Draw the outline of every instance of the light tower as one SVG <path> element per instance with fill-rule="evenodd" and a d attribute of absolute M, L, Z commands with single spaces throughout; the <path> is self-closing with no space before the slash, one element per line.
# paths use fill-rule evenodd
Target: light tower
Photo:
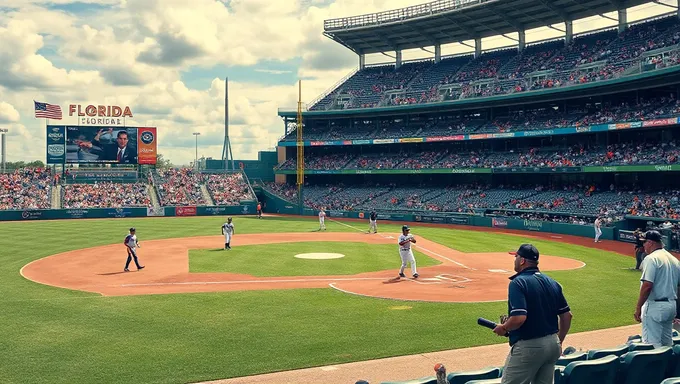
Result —
<path fill-rule="evenodd" d="M 299 80 L 299 93 L 297 113 L 297 176 L 298 198 L 298 203 L 300 211 L 300 215 L 303 215 L 304 211 L 303 185 L 304 183 L 304 149 L 303 132 L 302 109 L 301 86 L 301 80 Z"/>

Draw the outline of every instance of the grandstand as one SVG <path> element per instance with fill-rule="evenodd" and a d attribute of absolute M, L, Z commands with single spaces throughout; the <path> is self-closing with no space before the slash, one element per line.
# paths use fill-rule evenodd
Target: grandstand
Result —
<path fill-rule="evenodd" d="M 597 216 L 604 216 L 609 226 L 618 226 L 627 219 L 641 218 L 636 223 L 678 218 L 678 153 L 680 112 L 680 19 L 677 12 L 628 23 L 626 9 L 646 2 L 608 2 L 521 2 L 440 1 L 392 11 L 332 20 L 325 22 L 324 34 L 359 55 L 359 67 L 309 104 L 303 112 L 305 157 L 304 209 L 362 213 L 374 209 L 388 217 L 400 214 L 477 215 L 590 225 Z M 293 185 L 298 166 L 296 157 L 297 133 L 294 111 L 279 110 L 287 132 L 279 141 L 275 183 L 265 183 L 266 193 L 290 204 L 298 204 L 298 191 Z M 618 26 L 573 35 L 572 20 L 618 10 Z M 561 23 L 564 27 L 564 37 L 526 44 L 527 29 Z M 517 45 L 484 51 L 481 38 L 514 33 L 519 37 Z M 441 44 L 474 41 L 473 51 L 446 57 L 441 55 Z M 434 47 L 434 58 L 402 61 L 402 50 Z M 366 54 L 394 52 L 395 62 L 366 65 Z M 659 172 L 667 172 L 669 177 L 658 178 Z"/>

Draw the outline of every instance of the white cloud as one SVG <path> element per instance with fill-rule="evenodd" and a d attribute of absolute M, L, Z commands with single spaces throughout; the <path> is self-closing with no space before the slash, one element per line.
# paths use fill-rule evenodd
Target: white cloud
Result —
<path fill-rule="evenodd" d="M 159 151 L 176 164 L 188 164 L 195 156 L 193 131 L 199 131 L 199 156 L 221 156 L 224 125 L 224 79 L 215 79 L 201 89 L 191 89 L 182 80 L 186 74 L 200 74 L 202 70 L 216 66 L 252 66 L 252 72 L 274 75 L 290 74 L 290 70 L 268 69 L 261 62 L 301 59 L 301 64 L 294 71 L 303 81 L 303 100 L 311 101 L 357 66 L 358 60 L 350 51 L 322 35 L 324 19 L 381 11 L 416 4 L 418 0 L 229 0 L 41 0 L 2 0 L 2 6 L 13 9 L 0 15 L 0 122 L 10 129 L 8 156 L 10 160 L 44 159 L 44 120 L 34 120 L 32 99 L 61 105 L 66 110 L 69 103 L 86 104 L 129 105 L 136 116 L 127 123 L 143 126 L 156 126 L 159 130 Z M 263 83 L 269 76 L 247 80 L 230 75 L 230 130 L 234 155 L 238 158 L 256 158 L 258 150 L 270 147 L 284 132 L 283 123 L 277 115 L 277 108 L 295 108 L 297 100 L 297 83 L 273 85 Z M 629 15 L 629 21 L 667 11 L 666 6 L 646 5 L 635 9 Z M 85 15 L 50 9 L 47 4 L 71 4 L 73 9 L 89 3 L 106 7 L 90 7 Z M 598 18 L 574 23 L 575 32 L 610 25 L 610 21 Z M 529 32 L 527 41 L 540 40 L 555 32 L 544 28 Z M 511 44 L 506 38 L 485 39 L 485 47 Z M 419 49 L 404 54 L 405 58 L 423 57 L 426 53 Z M 391 60 L 383 55 L 372 55 L 367 62 Z M 453 51 L 470 48 L 455 46 L 446 48 Z M 75 123 L 74 119 L 66 117 L 61 123 Z"/>
<path fill-rule="evenodd" d="M 20 117 L 19 113 L 11 104 L 4 102 L 0 102 L 0 123 L 15 123 L 19 121 Z"/>

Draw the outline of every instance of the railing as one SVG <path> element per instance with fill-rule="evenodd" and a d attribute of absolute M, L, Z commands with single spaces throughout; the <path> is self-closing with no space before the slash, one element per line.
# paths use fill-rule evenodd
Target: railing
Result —
<path fill-rule="evenodd" d="M 343 18 L 330 19 L 324 21 L 324 31 L 332 31 L 374 25 L 378 25 L 391 22 L 402 21 L 419 17 L 434 15 L 448 12 L 469 7 L 475 5 L 495 1 L 497 0 L 438 0 L 429 3 L 375 13 Z"/>
<path fill-rule="evenodd" d="M 317 103 L 337 89 L 341 85 L 352 76 L 358 72 L 359 68 L 355 68 L 347 74 L 324 92 L 307 104 L 313 108 Z"/>

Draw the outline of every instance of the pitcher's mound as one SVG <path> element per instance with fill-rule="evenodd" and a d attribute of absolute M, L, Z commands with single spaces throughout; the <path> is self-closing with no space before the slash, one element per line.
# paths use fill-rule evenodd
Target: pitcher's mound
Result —
<path fill-rule="evenodd" d="M 341 258 L 345 256 L 344 254 L 334 253 L 305 253 L 303 254 L 298 254 L 294 256 L 295 258 L 304 259 L 313 259 L 318 260 L 333 259 L 337 259 Z"/>

